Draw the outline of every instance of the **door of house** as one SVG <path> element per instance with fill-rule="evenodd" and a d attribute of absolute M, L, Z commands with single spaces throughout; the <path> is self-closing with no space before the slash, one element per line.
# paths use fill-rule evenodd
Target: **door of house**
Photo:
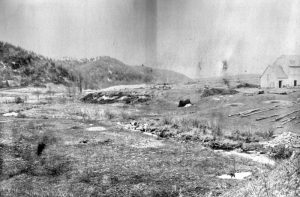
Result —
<path fill-rule="evenodd" d="M 279 80 L 279 88 L 282 88 L 282 80 Z"/>
<path fill-rule="evenodd" d="M 294 86 L 297 86 L 297 80 L 294 80 Z"/>

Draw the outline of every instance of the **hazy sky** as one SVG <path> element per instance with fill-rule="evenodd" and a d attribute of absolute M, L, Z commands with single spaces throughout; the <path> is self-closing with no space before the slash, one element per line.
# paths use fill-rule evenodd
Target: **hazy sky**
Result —
<path fill-rule="evenodd" d="M 0 0 L 0 40 L 7 41 L 50 57 L 61 57 L 65 56 L 80 57 L 89 57 L 107 55 L 117 58 L 128 64 L 152 64 L 158 67 L 171 69 L 182 72 L 191 77 L 221 75 L 222 60 L 227 60 L 229 67 L 228 72 L 233 74 L 256 73 L 261 73 L 268 64 L 272 64 L 279 55 L 286 54 L 300 54 L 300 0 L 295 0 Z M 198 69 L 199 61 L 202 69 Z"/>

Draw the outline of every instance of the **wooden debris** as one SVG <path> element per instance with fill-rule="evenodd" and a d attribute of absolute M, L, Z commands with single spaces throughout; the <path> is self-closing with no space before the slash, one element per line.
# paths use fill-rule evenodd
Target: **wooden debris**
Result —
<path fill-rule="evenodd" d="M 274 115 L 261 117 L 256 119 L 256 121 L 258 121 L 270 118 L 278 116 L 280 116 L 276 114 Z"/>
<path fill-rule="evenodd" d="M 240 112 L 237 113 L 228 115 L 228 117 L 230 117 L 235 116 L 240 114 Z"/>
<path fill-rule="evenodd" d="M 293 111 L 289 113 L 279 117 L 273 120 L 273 122 L 278 121 L 292 114 L 299 112 L 300 110 L 297 110 Z"/>
<path fill-rule="evenodd" d="M 266 108 L 259 108 L 251 109 L 241 112 L 236 113 L 234 114 L 230 114 L 229 117 L 237 115 L 240 115 L 241 117 L 245 117 L 260 113 L 267 112 L 265 111 L 270 111 L 275 109 L 280 105 L 277 105 L 272 107 Z"/>
<path fill-rule="evenodd" d="M 257 111 L 250 113 L 246 114 L 242 114 L 241 117 L 245 117 L 260 113 L 267 112 L 265 111 L 270 111 L 275 109 L 279 106 L 273 106 L 275 107 L 268 108 L 258 111 Z"/>
<path fill-rule="evenodd" d="M 296 117 L 292 117 L 284 121 L 281 125 L 283 125 L 289 122 L 291 122 L 291 121 L 296 119 L 298 117 L 294 116 Z"/>
<path fill-rule="evenodd" d="M 260 108 L 255 108 L 257 109 L 251 109 L 241 112 L 240 112 L 233 114 L 227 115 L 230 117 L 237 115 L 243 115 L 247 114 L 260 110 Z"/>

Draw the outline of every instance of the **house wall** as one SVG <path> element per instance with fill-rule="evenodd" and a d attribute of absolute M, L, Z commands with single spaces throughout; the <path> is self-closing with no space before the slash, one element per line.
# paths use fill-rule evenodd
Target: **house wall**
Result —
<path fill-rule="evenodd" d="M 300 76 L 294 75 L 291 76 L 290 75 L 287 81 L 287 85 L 290 87 L 293 87 L 294 85 L 294 80 L 298 81 L 297 82 L 297 86 L 300 86 Z"/>
<path fill-rule="evenodd" d="M 261 89 L 262 88 L 279 88 L 279 82 L 281 79 L 282 83 L 282 87 L 285 86 L 291 86 L 289 85 L 294 83 L 292 81 L 288 79 L 278 78 L 274 72 L 273 73 L 271 69 L 267 69 L 261 77 L 260 82 Z M 300 81 L 299 82 L 300 84 Z"/>
<path fill-rule="evenodd" d="M 268 69 L 261 77 L 260 82 L 260 86 L 263 88 L 274 88 L 275 86 L 276 77 L 270 72 L 270 69 Z"/>

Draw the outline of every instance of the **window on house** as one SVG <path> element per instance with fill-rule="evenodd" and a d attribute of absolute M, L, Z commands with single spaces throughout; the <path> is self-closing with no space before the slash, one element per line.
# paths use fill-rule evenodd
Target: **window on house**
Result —
<path fill-rule="evenodd" d="M 279 88 L 282 88 L 282 80 L 279 80 Z"/>

